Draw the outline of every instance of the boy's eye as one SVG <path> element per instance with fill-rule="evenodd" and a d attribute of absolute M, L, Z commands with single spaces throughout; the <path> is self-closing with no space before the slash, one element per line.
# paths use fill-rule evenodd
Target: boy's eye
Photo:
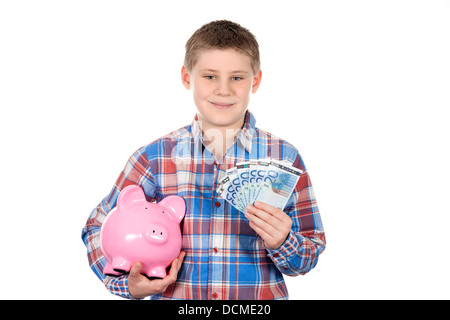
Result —
<path fill-rule="evenodd" d="M 233 80 L 237 81 L 242 80 L 242 77 L 237 76 L 233 76 L 235 77 L 232 77 L 232 81 Z"/>
<path fill-rule="evenodd" d="M 205 78 L 211 80 L 215 79 L 215 77 L 210 75 L 206 75 L 208 76 L 205 76 Z"/>

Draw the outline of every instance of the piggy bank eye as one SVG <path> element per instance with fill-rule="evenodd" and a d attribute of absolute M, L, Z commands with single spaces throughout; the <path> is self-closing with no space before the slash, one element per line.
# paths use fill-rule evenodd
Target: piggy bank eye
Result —
<path fill-rule="evenodd" d="M 147 207 L 144 208 L 147 209 Z"/>

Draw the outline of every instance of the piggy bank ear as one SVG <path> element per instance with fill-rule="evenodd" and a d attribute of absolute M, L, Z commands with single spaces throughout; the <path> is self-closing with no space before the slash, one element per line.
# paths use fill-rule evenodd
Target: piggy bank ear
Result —
<path fill-rule="evenodd" d="M 146 201 L 144 192 L 143 191 L 139 186 L 135 185 L 130 185 L 126 187 L 120 192 L 117 202 L 117 208 L 122 209 L 130 204 L 134 202 L 142 201 Z"/>
<path fill-rule="evenodd" d="M 173 195 L 165 198 L 161 201 L 158 204 L 168 209 L 169 210 L 169 214 L 175 221 L 179 223 L 183 219 L 185 215 L 186 207 L 184 199 L 179 196 Z"/>

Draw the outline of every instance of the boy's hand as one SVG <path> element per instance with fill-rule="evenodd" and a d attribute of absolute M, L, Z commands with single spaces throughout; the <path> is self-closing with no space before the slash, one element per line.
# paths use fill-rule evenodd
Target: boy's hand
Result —
<path fill-rule="evenodd" d="M 263 240 L 267 248 L 271 250 L 276 250 L 282 245 L 288 236 L 292 225 L 292 220 L 286 213 L 281 210 L 263 202 L 258 201 L 253 204 L 248 206 L 245 215 L 250 221 L 250 226 Z"/>
<path fill-rule="evenodd" d="M 173 260 L 169 273 L 164 279 L 160 279 L 150 280 L 145 276 L 140 273 L 142 266 L 140 262 L 136 262 L 132 267 L 128 276 L 128 285 L 129 293 L 135 298 L 141 299 L 151 295 L 158 294 L 164 292 L 166 288 L 177 280 L 177 274 L 182 264 L 185 254 L 182 250 L 177 258 Z"/>

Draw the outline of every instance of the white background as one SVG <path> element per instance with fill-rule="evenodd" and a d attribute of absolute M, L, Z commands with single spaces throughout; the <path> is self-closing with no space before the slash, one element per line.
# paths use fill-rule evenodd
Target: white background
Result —
<path fill-rule="evenodd" d="M 0 173 L 0 249 L 1 299 L 117 299 L 105 290 L 88 266 L 81 230 L 90 212 L 110 190 L 128 158 L 136 149 L 175 129 L 190 123 L 196 111 L 190 93 L 181 85 L 180 74 L 186 40 L 200 25 L 218 19 L 230 19 L 248 28 L 256 35 L 261 47 L 263 82 L 250 104 L 258 126 L 289 141 L 299 149 L 311 175 L 326 233 L 328 245 L 316 268 L 306 275 L 287 279 L 291 299 L 450 299 L 450 277 L 449 236 L 450 211 L 449 200 L 450 163 L 448 113 L 450 105 L 450 1 L 262 1 L 241 0 L 215 1 L 0 1 Z"/>

